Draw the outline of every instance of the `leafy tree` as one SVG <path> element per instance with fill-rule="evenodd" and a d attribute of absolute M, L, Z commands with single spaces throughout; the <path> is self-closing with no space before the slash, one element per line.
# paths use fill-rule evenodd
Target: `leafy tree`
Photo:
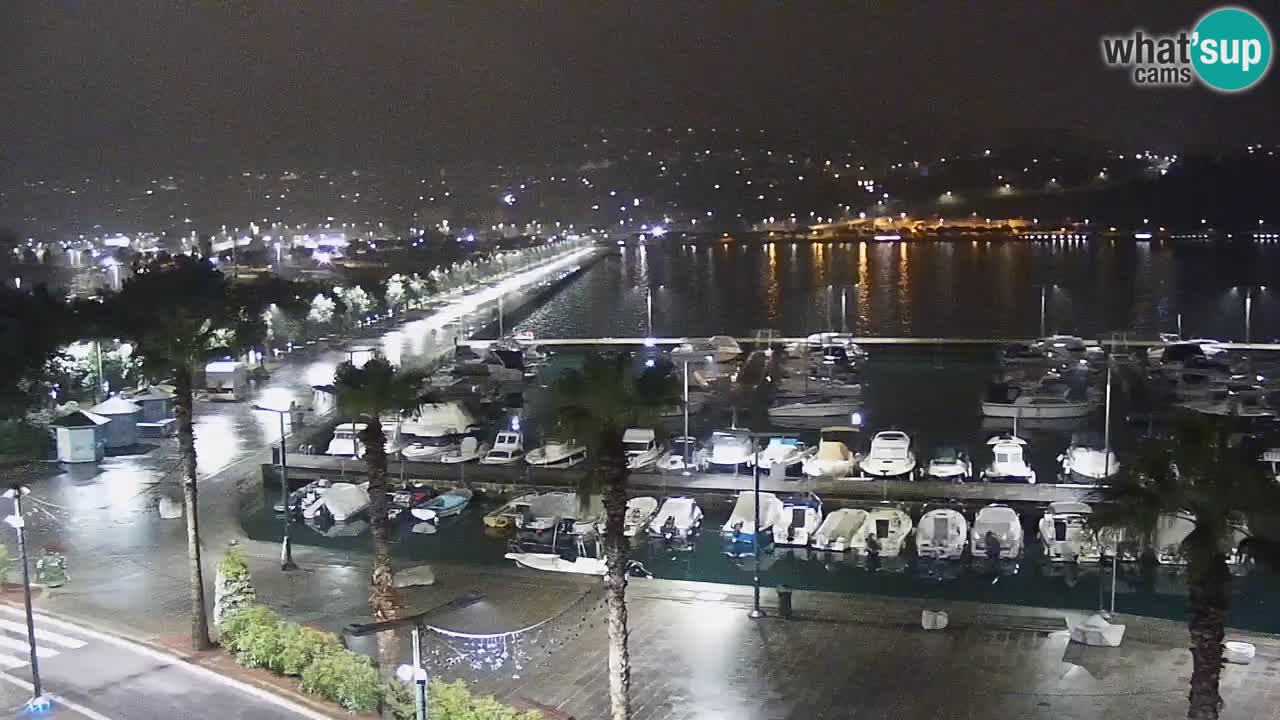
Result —
<path fill-rule="evenodd" d="M 604 490 L 607 612 L 608 616 L 610 699 L 613 720 L 627 720 L 630 716 L 630 666 L 628 646 L 627 609 L 625 604 L 627 549 L 623 532 L 627 499 L 626 484 L 629 472 L 623 442 L 624 430 L 633 427 L 654 427 L 663 409 L 682 401 L 675 379 L 657 368 L 648 368 L 638 375 L 633 371 L 631 355 L 625 353 L 610 357 L 592 353 L 585 358 L 582 370 L 568 370 L 555 382 L 553 390 L 554 418 L 579 441 L 585 443 L 594 459 L 593 472 L 585 473 L 578 489 L 580 499 Z"/>
<path fill-rule="evenodd" d="M 1160 517 L 1184 513 L 1194 519 L 1194 528 L 1179 548 L 1187 563 L 1188 615 L 1193 669 L 1190 684 L 1188 719 L 1211 720 L 1218 718 L 1222 702 L 1219 688 L 1231 579 L 1227 558 L 1237 551 L 1232 540 L 1247 514 L 1263 521 L 1280 512 L 1280 487 L 1263 473 L 1262 464 L 1246 450 L 1230 444 L 1224 425 L 1199 419 L 1186 419 L 1176 426 L 1170 438 L 1147 443 L 1128 472 L 1120 474 L 1098 492 L 1099 505 L 1091 519 L 1096 528 L 1127 528 L 1146 538 L 1153 538 Z M 1245 550 L 1274 543 L 1256 535 L 1246 541 Z"/>
<path fill-rule="evenodd" d="M 0 287 L 0 378 L 0 416 L 11 418 L 20 417 L 31 407 L 41 401 L 49 377 L 50 361 L 56 358 L 61 348 L 77 335 L 76 319 L 70 307 L 41 285 L 31 292 L 24 292 L 8 287 Z"/>
<path fill-rule="evenodd" d="M 364 422 L 365 426 L 358 438 L 363 446 L 368 477 L 370 502 L 369 513 L 374 555 L 370 597 L 371 614 L 378 621 L 395 618 L 400 606 L 395 587 L 390 558 L 387 507 L 387 467 L 386 436 L 379 419 L 386 414 L 397 414 L 414 409 L 420 404 L 420 392 L 427 375 L 415 370 L 398 370 L 384 358 L 376 356 L 357 368 L 348 361 L 337 368 L 334 382 L 337 406 L 340 414 Z"/>

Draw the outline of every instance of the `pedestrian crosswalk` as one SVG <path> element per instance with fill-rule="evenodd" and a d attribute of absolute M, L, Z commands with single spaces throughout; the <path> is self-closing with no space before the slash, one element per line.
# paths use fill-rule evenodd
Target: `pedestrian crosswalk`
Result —
<path fill-rule="evenodd" d="M 28 665 L 31 660 L 26 623 L 0 618 L 0 669 L 15 669 Z M 47 630 L 37 620 L 35 630 L 37 659 L 57 657 L 61 652 L 83 648 L 87 643 L 79 639 Z"/>

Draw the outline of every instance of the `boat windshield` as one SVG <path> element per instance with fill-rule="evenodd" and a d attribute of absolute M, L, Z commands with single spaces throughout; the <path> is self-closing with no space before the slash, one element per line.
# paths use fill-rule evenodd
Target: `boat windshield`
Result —
<path fill-rule="evenodd" d="M 651 443 L 647 441 L 632 441 L 624 443 L 624 448 L 625 452 L 634 453 L 642 453 L 647 451 L 651 448 Z"/>
<path fill-rule="evenodd" d="M 506 450 L 492 450 L 488 453 L 490 457 L 499 458 L 510 458 L 510 452 Z"/>

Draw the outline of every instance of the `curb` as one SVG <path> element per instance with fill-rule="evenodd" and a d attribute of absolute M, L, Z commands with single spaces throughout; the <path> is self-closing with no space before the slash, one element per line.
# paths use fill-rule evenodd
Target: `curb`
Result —
<path fill-rule="evenodd" d="M 154 642 L 125 636 L 110 630 L 99 630 L 93 622 L 78 616 L 61 613 L 54 614 L 32 608 L 34 617 L 52 626 L 64 625 L 72 630 L 162 661 L 180 665 L 192 673 L 206 677 L 259 699 L 269 702 L 310 720 L 335 720 L 341 717 L 351 717 L 348 713 L 331 713 L 317 705 L 315 701 L 299 693 L 251 677 L 242 679 L 231 677 L 193 661 L 191 654 L 180 654 L 169 648 Z M 25 612 L 24 606 L 5 600 L 0 600 L 0 605 L 19 612 Z"/>

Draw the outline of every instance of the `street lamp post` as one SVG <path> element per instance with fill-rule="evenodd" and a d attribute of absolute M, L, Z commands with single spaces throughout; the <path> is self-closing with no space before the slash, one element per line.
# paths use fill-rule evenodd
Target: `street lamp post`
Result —
<path fill-rule="evenodd" d="M 1047 337 L 1046 326 L 1047 291 L 1049 286 L 1041 286 L 1040 315 L 1040 337 Z"/>
<path fill-rule="evenodd" d="M 253 405 L 255 410 L 277 413 L 279 421 L 280 437 L 281 503 L 284 515 L 281 554 L 281 571 L 297 570 L 297 566 L 292 557 L 292 547 L 290 531 L 292 510 L 289 504 L 289 488 L 286 457 L 287 449 L 284 420 L 285 414 L 291 411 L 287 409 L 283 410 L 257 405 Z"/>
<path fill-rule="evenodd" d="M 1252 298 L 1252 288 L 1246 289 L 1244 304 L 1244 340 L 1246 344 L 1251 343 L 1251 320 Z"/>
<path fill-rule="evenodd" d="M 646 288 L 647 318 L 647 330 L 646 337 L 653 337 L 653 310 L 652 291 L 650 288 Z"/>
<path fill-rule="evenodd" d="M 752 543 L 753 555 L 753 607 L 749 614 L 749 618 L 756 619 L 764 618 L 766 614 L 760 605 L 760 551 L 759 547 L 760 533 L 760 510 L 759 506 L 760 488 L 759 465 L 759 449 L 753 437 L 754 462 L 753 467 L 753 477 L 754 495 L 753 510 L 754 514 Z"/>
<path fill-rule="evenodd" d="M 48 710 L 50 703 L 43 695 L 39 671 L 37 647 L 35 638 L 28 561 L 25 536 L 25 523 L 21 506 L 21 497 L 30 494 L 30 489 L 24 486 L 15 484 L 4 495 L 13 500 L 14 514 L 4 520 L 16 530 L 23 578 L 24 601 L 32 677 L 32 696 L 26 707 L 31 712 L 43 712 Z"/>

